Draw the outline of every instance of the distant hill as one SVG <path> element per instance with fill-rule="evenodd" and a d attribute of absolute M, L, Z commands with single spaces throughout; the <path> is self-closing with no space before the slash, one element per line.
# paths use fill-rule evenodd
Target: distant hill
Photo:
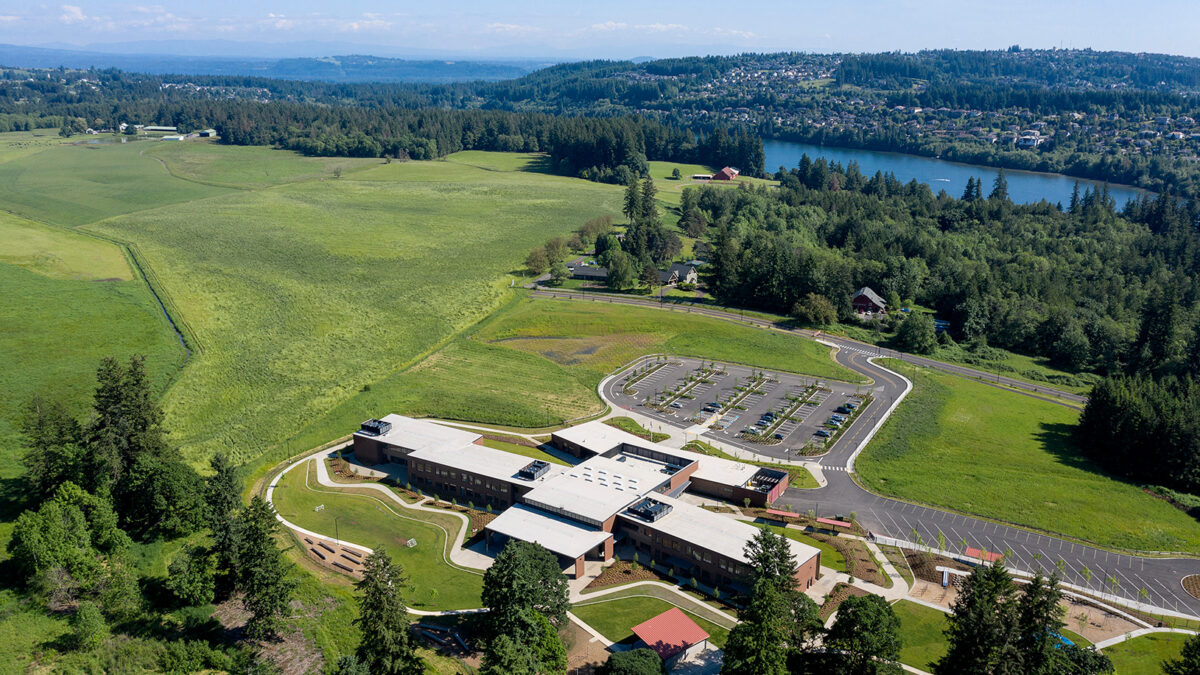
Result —
<path fill-rule="evenodd" d="M 342 83 L 392 82 L 443 83 L 469 81 L 495 81 L 520 77 L 550 63 L 533 61 L 481 61 L 409 60 L 361 55 L 335 56 L 315 58 L 282 58 L 189 56 L 154 54 L 127 54 L 57 49 L 0 44 L 0 66 L 32 68 L 117 68 L 128 71 L 155 74 L 251 76 Z"/>

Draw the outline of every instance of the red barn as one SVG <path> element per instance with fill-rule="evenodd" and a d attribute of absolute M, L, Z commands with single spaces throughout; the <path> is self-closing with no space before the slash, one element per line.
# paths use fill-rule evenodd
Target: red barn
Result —
<path fill-rule="evenodd" d="M 860 313 L 881 313 L 886 311 L 886 303 L 881 297 L 868 287 L 863 287 L 852 297 L 851 302 L 854 309 Z"/>
<path fill-rule="evenodd" d="M 720 180 L 727 181 L 731 181 L 736 179 L 740 172 L 738 169 L 730 167 L 726 167 L 712 175 L 711 180 L 717 181 Z"/>

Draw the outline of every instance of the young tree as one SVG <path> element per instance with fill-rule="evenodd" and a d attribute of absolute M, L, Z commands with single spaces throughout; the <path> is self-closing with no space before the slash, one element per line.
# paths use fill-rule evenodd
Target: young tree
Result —
<path fill-rule="evenodd" d="M 402 567 L 394 562 L 383 548 L 375 550 L 365 561 L 362 581 L 356 582 L 360 614 L 353 622 L 360 627 L 363 636 L 356 650 L 357 660 L 371 673 L 398 675 L 419 675 L 424 672 L 423 662 L 416 654 L 405 603 L 400 591 L 407 586 L 408 579 Z"/>
<path fill-rule="evenodd" d="M 550 267 L 550 262 L 545 247 L 538 246 L 530 251 L 525 261 L 526 268 L 534 275 L 540 275 L 545 273 Z"/>
<path fill-rule="evenodd" d="M 554 555 L 540 545 L 528 542 L 510 541 L 484 575 L 482 597 L 483 605 L 489 609 L 488 621 L 494 634 L 501 634 L 521 610 L 532 609 L 537 610 L 556 626 L 564 624 L 569 606 L 567 582 Z"/>
<path fill-rule="evenodd" d="M 900 623 L 890 605 L 880 595 L 850 596 L 838 607 L 838 616 L 825 639 L 825 647 L 840 652 L 840 657 L 833 662 L 837 665 L 834 672 L 850 675 L 899 674 L 903 672 L 897 662 L 900 655 L 901 641 L 899 633 Z"/>
<path fill-rule="evenodd" d="M 188 544 L 174 558 L 168 568 L 168 575 L 164 584 L 180 603 L 186 606 L 204 605 L 214 600 L 215 559 L 211 552 L 205 547 Z"/>
<path fill-rule="evenodd" d="M 80 604 L 71 618 L 70 623 L 72 631 L 71 636 L 76 648 L 82 650 L 91 650 L 100 646 L 108 636 L 109 632 L 104 617 L 95 603 L 86 601 Z"/>
<path fill-rule="evenodd" d="M 256 495 L 239 515 L 238 529 L 241 535 L 238 555 L 240 567 L 238 574 L 238 589 L 243 592 L 243 605 L 251 614 L 246 626 L 248 636 L 254 639 L 267 639 L 275 636 L 282 625 L 282 617 L 286 614 L 296 582 L 287 578 L 290 565 L 284 558 L 275 541 L 278 525 L 274 508 L 260 497 Z"/>
<path fill-rule="evenodd" d="M 671 178 L 675 180 L 681 180 L 682 176 L 681 172 L 679 167 L 674 167 L 671 174 Z"/>

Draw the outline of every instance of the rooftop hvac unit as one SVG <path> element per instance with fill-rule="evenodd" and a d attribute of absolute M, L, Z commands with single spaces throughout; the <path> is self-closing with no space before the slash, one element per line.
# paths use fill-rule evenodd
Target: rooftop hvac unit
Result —
<path fill-rule="evenodd" d="M 361 423 L 360 432 L 374 436 L 380 436 L 388 433 L 393 425 L 389 422 L 375 419 L 371 419 Z"/>
<path fill-rule="evenodd" d="M 672 509 L 671 505 L 656 501 L 649 498 L 645 498 L 629 508 L 629 512 L 649 522 L 654 522 L 658 520 L 669 513 Z"/>
<path fill-rule="evenodd" d="M 535 480 L 543 476 L 548 472 L 550 465 L 548 462 L 541 460 L 534 460 L 517 472 L 519 477 L 526 480 Z"/>

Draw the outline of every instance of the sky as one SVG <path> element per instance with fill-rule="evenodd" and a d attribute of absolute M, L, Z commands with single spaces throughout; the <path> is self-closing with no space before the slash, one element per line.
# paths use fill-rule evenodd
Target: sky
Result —
<path fill-rule="evenodd" d="M 26 45 L 239 56 L 328 55 L 351 52 L 397 56 L 629 58 L 767 51 L 854 52 L 942 48 L 1065 47 L 1154 52 L 1200 56 L 1200 42 L 1194 35 L 1200 24 L 1200 3 L 1195 0 L 989 0 L 818 0 L 740 2 L 631 0 L 580 1 L 576 0 L 426 0 L 422 2 L 366 0 L 214 0 L 144 4 L 106 0 L 71 0 L 64 4 L 22 0 L 0 0 L 0 43 Z"/>

